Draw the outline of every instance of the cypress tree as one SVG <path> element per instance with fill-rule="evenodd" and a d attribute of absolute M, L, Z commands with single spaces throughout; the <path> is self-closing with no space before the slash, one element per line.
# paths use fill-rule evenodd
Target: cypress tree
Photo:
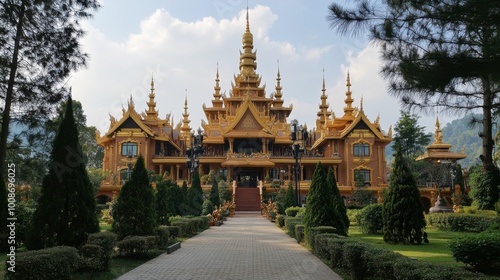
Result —
<path fill-rule="evenodd" d="M 113 218 L 112 231 L 118 234 L 119 238 L 123 238 L 127 236 L 139 236 L 154 235 L 154 230 L 157 224 L 153 189 L 149 182 L 148 175 L 142 155 L 139 155 L 135 164 L 129 181 L 124 184 L 121 190 L 117 200 L 113 208 Z"/>
<path fill-rule="evenodd" d="M 196 216 L 197 216 L 201 215 L 203 202 L 203 192 L 201 186 L 200 177 L 198 172 L 193 172 L 191 187 L 188 189 L 188 193 L 187 197 L 188 197 L 189 214 Z"/>
<path fill-rule="evenodd" d="M 397 146 L 389 184 L 390 184 L 388 192 L 384 200 L 382 213 L 383 217 L 383 224 L 384 242 L 394 244 L 420 244 L 422 241 L 423 230 L 425 226 L 424 210 L 421 202 L 420 193 L 413 175 L 401 153 L 401 148 Z"/>
<path fill-rule="evenodd" d="M 309 191 L 307 201 L 307 203 L 304 215 L 304 220 L 305 234 L 308 235 L 309 229 L 313 227 L 322 226 L 332 226 L 338 229 L 340 234 L 346 234 L 346 232 L 342 232 L 342 223 L 336 212 L 332 187 L 328 185 L 326 173 L 320 161 L 318 163 L 315 169 Z"/>
<path fill-rule="evenodd" d="M 215 206 L 219 207 L 221 203 L 221 202 L 219 194 L 219 190 L 217 181 L 214 176 L 212 183 L 212 185 L 210 195 L 210 201 L 211 201 L 213 206 Z"/>
<path fill-rule="evenodd" d="M 169 186 L 168 181 L 161 181 L 156 184 L 156 189 L 155 202 L 157 218 L 157 223 L 161 225 L 166 225 L 168 221 L 169 214 L 172 215 L 175 211 L 172 206 L 169 202 L 168 195 L 168 190 Z"/>
<path fill-rule="evenodd" d="M 290 207 L 297 206 L 298 206 L 296 192 L 294 191 L 292 182 L 290 180 L 290 184 L 289 182 L 287 190 L 285 197 L 284 203 L 284 207 L 285 209 Z"/>
<path fill-rule="evenodd" d="M 333 200 L 337 222 L 337 226 L 335 226 L 339 231 L 340 234 L 347 236 L 349 225 L 349 219 L 347 215 L 347 210 L 345 206 L 344 201 L 342 197 L 338 188 L 334 172 L 333 173 L 333 168 L 329 168 L 327 175 L 327 185 L 331 187 L 332 190 Z"/>
<path fill-rule="evenodd" d="M 179 215 L 185 215 L 189 213 L 189 207 L 188 192 L 188 188 L 186 180 L 184 180 L 182 184 L 181 189 L 182 200 L 180 200 L 180 210 Z"/>
<path fill-rule="evenodd" d="M 33 222 L 27 246 L 32 249 L 62 245 L 78 247 L 85 242 L 87 234 L 96 232 L 100 229 L 95 211 L 96 205 L 93 188 L 86 171 L 81 147 L 78 138 L 78 131 L 74 119 L 71 95 L 67 102 L 67 109 L 60 125 L 54 142 L 50 160 L 51 162 L 49 172 L 43 179 L 41 195 L 38 201 L 38 207 L 34 213 Z"/>

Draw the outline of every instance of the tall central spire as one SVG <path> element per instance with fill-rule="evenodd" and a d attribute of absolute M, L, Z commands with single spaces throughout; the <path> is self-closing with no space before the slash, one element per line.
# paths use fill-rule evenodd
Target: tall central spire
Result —
<path fill-rule="evenodd" d="M 240 51 L 240 63 L 239 68 L 241 74 L 254 74 L 257 67 L 256 60 L 256 54 L 253 50 L 253 35 L 250 31 L 249 22 L 249 15 L 248 8 L 247 6 L 246 21 L 246 28 L 245 32 L 242 37 L 243 48 L 243 52 Z"/>
<path fill-rule="evenodd" d="M 351 96 L 352 93 L 350 88 L 351 86 L 350 79 L 350 75 L 348 71 L 347 75 L 346 84 L 347 90 L 345 94 L 346 94 L 346 99 L 344 100 L 346 105 L 346 107 L 344 107 L 344 117 L 354 117 L 354 110 L 355 110 L 352 106 L 353 101 L 354 101 Z"/>

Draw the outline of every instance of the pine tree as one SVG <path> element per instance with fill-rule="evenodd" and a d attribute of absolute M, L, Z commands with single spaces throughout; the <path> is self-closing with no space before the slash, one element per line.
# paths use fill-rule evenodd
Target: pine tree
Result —
<path fill-rule="evenodd" d="M 168 221 L 169 214 L 172 215 L 175 211 L 172 206 L 169 202 L 168 191 L 169 186 L 168 181 L 161 181 L 156 184 L 155 205 L 156 206 L 157 222 L 160 225 L 166 225 Z"/>
<path fill-rule="evenodd" d="M 217 181 L 214 176 L 214 178 L 212 182 L 212 186 L 210 194 L 210 201 L 211 201 L 213 206 L 215 206 L 219 207 L 221 204 L 221 202 L 219 194 L 219 190 Z"/>
<path fill-rule="evenodd" d="M 288 185 L 288 186 L 284 201 L 284 207 L 285 209 L 290 207 L 297 206 L 298 206 L 297 201 L 297 197 L 295 191 L 294 191 L 292 182 L 290 180 L 290 182 Z"/>
<path fill-rule="evenodd" d="M 200 178 L 198 172 L 193 172 L 191 187 L 188 189 L 188 193 L 187 197 L 188 197 L 189 214 L 196 216 L 197 216 L 201 215 L 203 202 L 203 192 L 201 186 Z"/>
<path fill-rule="evenodd" d="M 318 163 L 315 169 L 309 191 L 307 201 L 304 217 L 305 234 L 308 235 L 309 229 L 313 227 L 322 226 L 332 226 L 338 229 L 340 234 L 346 234 L 346 231 L 342 232 L 342 222 L 340 217 L 336 213 L 333 191 L 332 187 L 328 185 L 326 173 L 320 161 Z"/>
<path fill-rule="evenodd" d="M 327 175 L 327 186 L 331 187 L 333 196 L 333 200 L 337 222 L 337 226 L 335 226 L 339 231 L 343 235 L 347 236 L 349 225 L 349 219 L 347 215 L 347 210 L 342 197 L 338 188 L 333 168 L 329 168 Z"/>
<path fill-rule="evenodd" d="M 148 173 L 146 169 L 142 155 L 139 155 L 135 164 L 129 181 L 124 184 L 121 190 L 117 200 L 113 208 L 113 218 L 112 231 L 118 234 L 119 238 L 123 238 L 127 236 L 140 236 L 153 235 L 156 224 L 156 215 L 153 190 L 149 182 Z"/>
<path fill-rule="evenodd" d="M 382 213 L 383 217 L 383 225 L 384 241 L 393 244 L 420 244 L 422 241 L 423 230 L 425 226 L 424 210 L 420 197 L 420 193 L 417 187 L 416 182 L 401 152 L 401 148 L 397 146 L 395 157 L 392 168 L 392 173 L 390 179 L 390 184 L 387 195 L 384 200 Z"/>
<path fill-rule="evenodd" d="M 181 211 L 180 211 L 179 215 L 187 215 L 189 212 L 189 207 L 188 192 L 188 188 L 186 180 L 184 180 L 181 187 L 182 199 L 180 202 L 180 207 Z"/>
<path fill-rule="evenodd" d="M 88 233 L 93 233 L 99 230 L 98 220 L 95 211 L 96 205 L 93 188 L 87 174 L 79 141 L 79 136 L 73 114 L 71 95 L 68 99 L 67 108 L 53 145 L 50 168 L 48 173 L 43 179 L 41 196 L 38 201 L 38 207 L 35 212 L 31 229 L 30 239 L 27 245 L 32 249 L 62 245 L 78 247 L 84 243 Z"/>

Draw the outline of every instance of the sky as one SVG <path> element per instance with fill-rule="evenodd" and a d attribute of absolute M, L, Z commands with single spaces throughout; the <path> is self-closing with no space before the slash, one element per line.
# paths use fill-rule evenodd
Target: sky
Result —
<path fill-rule="evenodd" d="M 245 30 L 247 0 L 213 0 L 209 1 L 193 0 L 150 0 L 146 1 L 124 0 L 103 0 L 93 19 L 81 23 L 87 34 L 81 41 L 83 50 L 90 55 L 88 66 L 73 74 L 68 83 L 72 88 L 73 98 L 81 102 L 87 118 L 87 125 L 96 127 L 103 135 L 109 128 L 109 114 L 119 119 L 131 95 L 138 113 L 146 110 L 151 78 L 154 79 L 157 108 L 161 119 L 171 113 L 175 124 L 182 120 L 184 101 L 187 97 L 190 126 L 196 130 L 206 118 L 202 109 L 203 103 L 210 107 L 213 97 L 217 67 L 219 71 L 221 91 L 229 95 L 234 76 L 239 73 L 239 53 L 242 49 L 241 37 Z M 350 72 L 353 105 L 359 107 L 362 99 L 364 112 L 372 122 L 379 116 L 382 129 L 386 131 L 397 122 L 400 115 L 399 100 L 388 95 L 387 84 L 379 74 L 381 66 L 378 49 L 363 37 L 340 36 L 330 29 L 327 19 L 329 1 L 281 0 L 266 1 L 248 0 L 250 29 L 254 37 L 254 48 L 257 52 L 257 71 L 266 87 L 266 97 L 274 92 L 278 67 L 280 72 L 284 106 L 294 105 L 289 121 L 295 119 L 313 129 L 319 108 L 323 77 L 330 107 L 338 117 L 343 114 L 347 72 Z M 427 116 L 421 115 L 419 123 L 430 132 L 434 131 L 435 115 Z M 441 121 L 443 127 L 447 120 L 443 115 Z"/>

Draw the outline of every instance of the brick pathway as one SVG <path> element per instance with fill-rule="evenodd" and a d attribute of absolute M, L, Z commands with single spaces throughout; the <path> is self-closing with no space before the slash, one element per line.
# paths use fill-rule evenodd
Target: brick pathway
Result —
<path fill-rule="evenodd" d="M 176 280 L 187 279 L 195 280 L 200 279 L 234 280 L 251 279 L 284 279 L 288 280 L 309 279 L 319 280 L 328 279 L 342 279 L 327 266 L 285 233 L 258 213 L 237 212 L 235 216 L 228 219 L 221 227 L 213 227 L 183 242 L 181 249 L 169 255 L 163 254 L 152 260 L 121 276 L 119 280 L 144 279 L 172 279 Z"/>

